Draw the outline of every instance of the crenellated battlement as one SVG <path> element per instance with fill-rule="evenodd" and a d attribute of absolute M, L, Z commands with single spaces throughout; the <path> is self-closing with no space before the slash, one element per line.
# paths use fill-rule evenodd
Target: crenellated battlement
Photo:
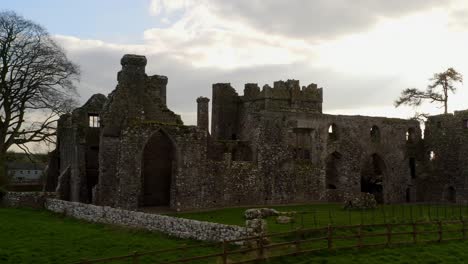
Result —
<path fill-rule="evenodd" d="M 257 83 L 249 83 L 245 84 L 244 95 L 239 95 L 230 83 L 219 83 L 213 84 L 213 96 L 212 133 L 216 138 L 223 139 L 228 139 L 235 138 L 239 132 L 238 128 L 241 123 L 244 115 L 260 111 L 284 111 L 303 112 L 322 113 L 323 92 L 323 88 L 318 88 L 316 84 L 310 84 L 301 88 L 300 84 L 298 80 L 275 81 L 272 87 L 265 84 L 261 90 Z"/>
<path fill-rule="evenodd" d="M 323 103 L 323 89 L 317 87 L 317 84 L 312 83 L 307 86 L 303 86 L 302 89 L 298 80 L 288 80 L 286 81 L 278 81 L 274 82 L 273 88 L 266 83 L 260 91 L 258 84 L 254 83 L 250 83 L 246 84 L 244 90 L 243 101 L 249 101 L 269 99 L 279 100 L 302 101 L 309 101 L 315 103 Z"/>

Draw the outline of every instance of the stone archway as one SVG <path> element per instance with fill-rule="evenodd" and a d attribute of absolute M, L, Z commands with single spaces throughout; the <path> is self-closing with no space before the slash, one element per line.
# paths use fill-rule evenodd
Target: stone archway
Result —
<path fill-rule="evenodd" d="M 171 140 L 163 131 L 159 130 L 158 132 L 154 133 L 148 141 L 143 151 L 142 164 L 142 195 L 141 206 L 170 206 L 170 200 L 171 186 L 175 153 L 175 148 L 173 143 Z"/>
<path fill-rule="evenodd" d="M 341 163 L 341 154 L 337 152 L 332 152 L 326 159 L 326 165 L 325 169 L 326 179 L 326 188 L 329 189 L 336 189 L 341 188 L 343 187 L 339 185 L 339 181 L 340 171 L 339 171 Z"/>
<path fill-rule="evenodd" d="M 361 192 L 369 193 L 374 195 L 377 202 L 382 203 L 384 202 L 383 191 L 383 182 L 385 178 L 386 168 L 385 164 L 383 160 L 379 155 L 374 153 L 366 159 L 365 163 L 361 169 Z"/>
<path fill-rule="evenodd" d="M 455 203 L 456 201 L 456 191 L 454 187 L 453 186 L 449 186 L 446 190 L 445 195 L 445 201 L 451 203 Z"/>

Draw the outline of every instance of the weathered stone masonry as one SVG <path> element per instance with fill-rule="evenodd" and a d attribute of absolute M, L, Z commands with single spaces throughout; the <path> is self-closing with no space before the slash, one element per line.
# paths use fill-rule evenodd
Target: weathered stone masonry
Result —
<path fill-rule="evenodd" d="M 464 143 L 468 137 L 462 124 L 467 112 L 458 112 L 453 116 L 431 117 L 427 123 L 426 138 L 422 140 L 419 122 L 411 120 L 378 117 L 329 115 L 322 113 L 323 89 L 314 84 L 302 87 L 294 80 L 274 82 L 273 87 L 266 85 L 260 89 L 257 84 L 246 84 L 242 96 L 228 83 L 213 84 L 211 130 L 209 134 L 209 99 L 204 97 L 197 98 L 197 126 L 184 126 L 179 116 L 166 107 L 167 77 L 158 75 L 148 76 L 145 72 L 146 58 L 138 55 L 124 55 L 116 89 L 106 98 L 101 95 L 93 96 L 88 103 L 73 112 L 90 119 L 62 117 L 59 126 L 59 151 L 60 163 L 59 192 L 62 199 L 135 210 L 142 207 L 155 206 L 180 210 L 241 205 L 298 203 L 320 201 L 342 201 L 361 192 L 372 193 L 379 202 L 390 203 L 425 201 L 462 201 L 466 197 L 464 181 L 468 172 L 466 165 L 467 150 Z M 89 160 L 87 149 L 98 150 L 99 159 Z M 446 120 L 443 129 L 433 129 L 439 118 Z M 436 161 L 429 161 L 428 149 L 435 149 Z M 90 128 L 94 114 L 99 118 L 98 128 Z M 94 176 L 93 163 L 98 165 L 98 180 L 93 182 Z M 86 131 L 99 131 L 99 135 L 91 140 Z M 457 140 L 450 142 L 448 136 Z"/>

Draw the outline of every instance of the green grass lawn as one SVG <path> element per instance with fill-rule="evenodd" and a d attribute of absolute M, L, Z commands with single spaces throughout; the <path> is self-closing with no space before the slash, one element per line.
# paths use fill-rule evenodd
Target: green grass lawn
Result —
<path fill-rule="evenodd" d="M 392 263 L 405 264 L 414 263 L 429 264 L 468 263 L 468 242 L 455 242 L 436 244 L 431 244 L 411 246 L 388 248 L 379 248 L 356 250 L 346 250 L 333 253 L 308 254 L 295 256 L 273 258 L 269 263 L 274 264 L 295 264 L 318 263 L 349 264 L 348 263 L 367 263 L 371 264 Z"/>
<path fill-rule="evenodd" d="M 386 223 L 422 221 L 452 219 L 468 218 L 468 207 L 456 205 L 411 205 L 407 204 L 399 205 L 385 205 L 373 210 L 345 210 L 341 204 L 306 204 L 308 205 L 274 206 L 265 206 L 282 211 L 289 211 L 304 212 L 301 214 L 296 214 L 294 223 L 290 224 L 277 224 L 274 216 L 267 219 L 269 232 L 280 232 L 298 229 L 299 228 L 311 228 L 327 226 L 328 224 L 339 225 Z M 186 212 L 170 214 L 174 216 L 205 221 L 245 226 L 244 212 L 246 209 L 254 207 L 240 207 L 238 208 L 229 208 L 200 212 Z"/>
<path fill-rule="evenodd" d="M 72 263 L 84 258 L 98 258 L 125 255 L 134 251 L 148 251 L 187 245 L 201 244 L 199 242 L 171 238 L 162 234 L 146 232 L 107 225 L 93 224 L 72 219 L 48 212 L 30 209 L 0 208 L 0 263 Z M 209 248 L 191 252 L 196 255 L 211 253 L 213 249 Z M 177 256 L 173 254 L 167 257 L 171 259 Z M 150 259 L 145 263 L 150 263 Z"/>
<path fill-rule="evenodd" d="M 147 251 L 191 245 L 200 245 L 200 242 L 172 238 L 158 233 L 153 233 L 106 225 L 88 223 L 45 211 L 28 209 L 0 208 L 0 263 L 73 263 L 84 258 L 92 259 L 106 257 L 125 255 L 135 251 Z M 414 246 L 356 250 L 339 250 L 334 253 L 324 253 L 284 257 L 270 259 L 267 263 L 464 263 L 468 256 L 468 241 L 434 244 L 418 244 Z M 168 254 L 163 256 L 142 259 L 139 263 L 151 263 L 183 257 L 209 254 L 220 251 L 220 248 L 209 247 L 194 250 Z M 231 223 L 242 221 L 239 217 L 235 218 L 236 212 L 244 212 L 240 208 L 217 210 L 223 213 L 215 214 L 217 220 L 232 215 Z M 277 207 L 282 210 L 286 208 L 297 210 L 302 207 L 309 210 L 312 205 Z M 319 205 L 311 207 L 316 208 L 339 208 L 339 205 Z M 195 263 L 221 263 L 219 259 L 210 261 L 201 261 Z M 207 218 L 207 213 L 199 213 Z M 128 261 L 114 263 L 132 263 Z M 195 213 L 190 213 L 195 217 Z"/>

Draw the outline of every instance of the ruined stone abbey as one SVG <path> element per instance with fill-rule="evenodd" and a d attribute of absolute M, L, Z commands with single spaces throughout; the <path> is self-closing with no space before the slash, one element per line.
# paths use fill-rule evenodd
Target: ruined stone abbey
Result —
<path fill-rule="evenodd" d="M 380 203 L 429 202 L 455 202 L 464 203 L 468 201 L 468 110 L 446 115 L 431 116 L 426 123 L 423 137 L 418 121 L 379 117 L 331 115 L 322 113 L 323 90 L 315 84 L 301 87 L 297 80 L 280 81 L 261 87 L 252 83 L 246 84 L 242 96 L 228 83 L 213 84 L 211 123 L 211 133 L 209 129 L 209 99 L 204 97 L 197 98 L 197 126 L 185 126 L 178 115 L 166 107 L 167 77 L 158 75 L 148 76 L 145 72 L 146 60 L 144 56 L 126 55 L 121 59 L 122 69 L 117 75 L 118 83 L 116 89 L 106 97 L 100 94 L 93 95 L 83 106 L 59 119 L 57 149 L 51 154 L 45 190 L 57 191 L 62 199 L 135 210 L 144 207 L 160 206 L 178 210 L 245 205 L 258 205 L 300 203 L 325 201 L 338 202 L 363 192 L 372 193 Z"/>

